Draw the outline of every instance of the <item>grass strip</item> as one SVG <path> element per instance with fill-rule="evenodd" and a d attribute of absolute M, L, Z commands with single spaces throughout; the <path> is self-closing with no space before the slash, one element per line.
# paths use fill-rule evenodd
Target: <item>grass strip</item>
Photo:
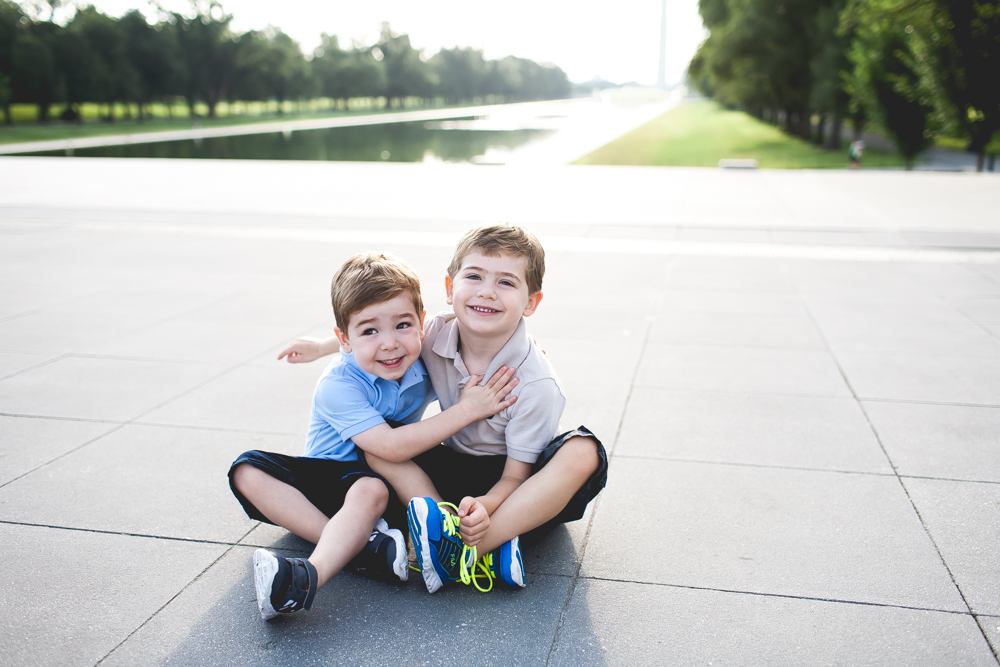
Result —
<path fill-rule="evenodd" d="M 350 111 L 329 109 L 309 112 L 259 115 L 232 115 L 213 118 L 202 117 L 195 119 L 188 117 L 165 118 L 149 117 L 144 121 L 118 118 L 113 122 L 66 122 L 53 120 L 47 123 L 24 122 L 8 125 L 0 124 L 0 144 L 83 138 L 88 137 L 190 129 L 194 127 L 222 127 L 267 122 L 275 122 L 344 116 L 392 113 L 412 110 L 401 108 L 367 108 Z"/>
<path fill-rule="evenodd" d="M 847 144 L 840 150 L 829 150 L 782 132 L 778 129 L 743 112 L 724 109 L 716 103 L 708 100 L 694 100 L 683 104 L 578 160 L 576 164 L 603 165 L 717 167 L 720 159 L 756 159 L 760 168 L 809 169 L 846 168 L 848 164 Z M 900 167 L 905 163 L 897 154 L 866 148 L 862 165 L 869 167 Z"/>

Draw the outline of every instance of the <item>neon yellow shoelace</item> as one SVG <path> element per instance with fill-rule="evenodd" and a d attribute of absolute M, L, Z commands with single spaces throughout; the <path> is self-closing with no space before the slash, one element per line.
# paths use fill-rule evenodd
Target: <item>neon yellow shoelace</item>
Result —
<path fill-rule="evenodd" d="M 477 560 L 477 550 L 475 546 L 470 547 L 463 542 L 463 550 L 459 564 L 459 576 L 461 583 L 467 585 L 472 584 L 481 592 L 489 592 L 493 585 L 493 578 L 490 566 L 492 562 L 492 553 L 488 554 L 481 560 Z M 450 536 L 457 536 L 461 540 L 459 533 L 460 518 L 458 516 L 458 509 L 455 505 L 445 502 L 439 502 L 439 507 L 450 507 L 454 513 L 443 512 L 443 531 Z M 488 583 L 485 588 L 480 585 L 477 578 L 485 576 Z M 475 571 L 478 565 L 480 572 Z"/>

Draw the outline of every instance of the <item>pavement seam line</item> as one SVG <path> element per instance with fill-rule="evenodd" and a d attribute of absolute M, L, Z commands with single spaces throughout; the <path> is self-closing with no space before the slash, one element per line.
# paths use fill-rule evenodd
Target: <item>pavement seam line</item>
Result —
<path fill-rule="evenodd" d="M 656 231 L 675 230 L 674 238 L 682 230 L 737 232 L 755 231 L 767 233 L 772 241 L 774 233 L 865 234 L 883 234 L 886 230 L 882 227 L 789 226 L 777 227 L 757 226 L 753 227 L 728 225 L 715 223 L 705 224 L 686 224 L 671 222 L 663 223 L 635 220 L 634 221 L 596 222 L 584 223 L 587 230 L 634 228 L 643 231 Z M 55 213 L 64 216 L 83 213 L 93 216 L 111 216 L 131 221 L 141 215 L 163 215 L 190 218 L 205 214 L 182 209 L 117 208 L 113 209 L 101 208 L 65 207 L 28 203 L 16 204 L 2 203 L 0 207 L 0 219 L 17 219 L 21 211 Z M 356 215 L 338 217 L 324 214 L 298 212 L 281 215 L 282 220 L 324 221 L 347 225 L 369 222 L 373 219 L 388 222 L 408 222 L 411 218 L 389 217 L 369 218 Z M 1000 250 L 1000 235 L 994 234 L 998 239 L 998 245 L 984 246 L 908 243 L 874 247 L 938 248 L 951 250 L 980 249 Z M 240 219 L 252 217 L 265 221 L 275 220 L 275 214 L 248 211 L 214 210 L 209 214 L 228 215 Z M 902 235 L 925 232 L 929 230 L 897 228 L 895 232 Z M 31 219 L 50 220 L 65 220 L 65 217 L 42 217 Z M 454 221 L 457 226 L 473 223 L 471 218 L 466 220 Z M 598 237 L 594 233 L 584 232 L 581 236 Z M 984 278 L 996 283 L 992 276 L 985 274 Z"/>
<path fill-rule="evenodd" d="M 897 609 L 930 612 L 963 616 L 977 616 L 972 612 L 907 605 L 856 600 L 829 598 L 801 595 L 785 594 L 699 586 L 680 584 L 634 580 L 618 579 L 603 577 L 588 576 L 584 579 L 614 583 L 628 583 L 637 585 L 661 587 L 752 596 L 820 602 Z"/>
<path fill-rule="evenodd" d="M 638 384 L 639 388 L 668 392 L 700 393 L 730 395 L 765 396 L 785 397 L 824 400 L 854 401 L 859 399 L 866 402 L 875 402 L 905 404 L 985 408 L 1000 408 L 1000 404 L 983 404 L 960 402 L 917 400 L 919 399 L 900 399 L 876 397 L 833 396 L 829 395 L 743 390 L 729 390 L 721 388 L 708 388 Z"/>
<path fill-rule="evenodd" d="M 19 476 L 0 485 L 0 489 L 26 476 L 71 454 L 127 426 L 137 423 L 140 418 L 166 405 L 195 391 L 220 378 L 225 376 L 267 354 L 282 344 L 278 343 L 269 347 L 263 351 L 240 362 L 172 397 L 142 412 L 134 417 L 119 424 L 114 428 L 35 467 Z M 317 325 L 302 331 L 296 338 L 304 335 L 318 326 Z"/>
<path fill-rule="evenodd" d="M 971 616 L 975 619 L 975 615 L 963 590 L 959 585 L 953 572 L 909 491 L 892 458 L 889 454 L 878 431 L 848 377 L 834 351 L 830 346 L 824 333 L 805 299 L 801 299 L 808 315 L 812 320 L 827 347 L 828 353 L 835 364 L 849 390 L 853 396 L 880 448 L 891 467 L 900 486 L 932 546 L 937 554 L 955 589 Z M 994 648 L 989 638 L 982 626 L 976 621 L 977 626 L 991 651 L 996 662 L 1000 665 L 1000 654 Z"/>
<path fill-rule="evenodd" d="M 124 420 L 93 419 L 78 417 L 69 417 L 59 416 L 0 412 L 0 417 L 6 417 L 43 420 L 66 421 L 89 423 L 124 424 Z"/>
<path fill-rule="evenodd" d="M 744 242 L 644 240 L 638 244 L 634 239 L 556 235 L 546 235 L 542 240 L 550 252 L 568 252 L 673 257 L 713 257 L 761 260 L 778 260 L 787 259 L 844 262 L 946 264 L 1000 264 L 1000 251 L 992 248 L 965 248 L 866 246 Z M 457 235 L 450 233 L 386 233 L 382 231 L 337 230 L 315 228 L 208 224 L 199 226 L 171 223 L 151 223 L 141 226 L 125 223 L 68 222 L 66 226 L 76 232 L 186 235 L 195 237 L 271 241 L 275 240 L 320 243 L 346 243 L 382 244 L 388 241 L 400 245 L 423 247 L 453 247 Z"/>
<path fill-rule="evenodd" d="M 722 465 L 726 466 L 784 470 L 878 477 L 899 477 L 905 479 L 917 479 L 975 484 L 988 484 L 999 485 L 1000 481 L 939 477 L 920 475 L 913 475 L 876 472 L 843 470 L 767 464 L 759 464 L 729 461 L 716 461 L 670 457 L 660 457 L 647 455 L 627 454 L 616 454 L 616 458 L 639 460 L 660 461 L 686 463 L 701 465 Z"/>
<path fill-rule="evenodd" d="M 160 607 L 151 615 L 131 632 L 126 637 L 95 663 L 95 667 L 103 662 L 152 620 L 161 612 L 190 587 L 198 581 L 213 567 L 234 549 L 238 546 L 234 543 L 207 566 Z M 244 538 L 257 526 L 253 526 L 240 539 Z"/>
<path fill-rule="evenodd" d="M 0 377 L 0 381 L 6 380 L 56 362 L 69 357 L 72 353 L 64 353 L 64 354 L 51 358 L 28 367 L 2 377 Z"/>
<path fill-rule="evenodd" d="M 22 317 L 36 313 L 41 311 L 43 309 L 34 309 L 10 315 L 0 318 L 0 323 L 4 323 Z"/>
<path fill-rule="evenodd" d="M 575 564 L 574 569 L 553 637 L 545 662 L 546 667 L 548 667 L 557 648 L 558 642 L 568 609 L 573 597 L 587 549 L 591 532 L 602 498 L 599 496 L 593 506 L 592 512 L 585 531 L 580 555 Z M 622 429 L 625 417 L 639 371 L 641 367 L 655 318 L 662 304 L 664 289 L 661 284 L 657 297 L 652 316 L 647 318 L 647 324 L 642 346 L 633 371 L 628 394 L 622 408 L 621 416 L 612 442 L 611 449 L 607 454 L 610 463 Z"/>
<path fill-rule="evenodd" d="M 129 422 L 121 423 L 107 431 L 49 460 L 44 462 L 14 478 L 7 481 L 0 485 L 1 489 L 43 468 L 88 446 L 94 442 L 114 433 L 126 426 Z"/>
<path fill-rule="evenodd" d="M 0 519 L 0 525 L 22 526 L 98 534 L 123 536 L 179 542 L 199 544 L 207 544 L 223 546 L 241 546 L 239 541 L 233 542 L 179 537 L 121 531 L 46 524 Z M 244 539 L 249 532 L 239 539 Z"/>

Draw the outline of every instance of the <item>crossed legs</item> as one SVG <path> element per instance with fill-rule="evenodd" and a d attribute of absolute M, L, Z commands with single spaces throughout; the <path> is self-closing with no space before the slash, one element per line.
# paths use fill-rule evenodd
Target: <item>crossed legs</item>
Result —
<path fill-rule="evenodd" d="M 233 472 L 233 485 L 265 516 L 272 522 L 317 546 L 308 558 L 317 571 L 319 588 L 345 567 L 365 546 L 377 521 L 386 509 L 389 493 L 383 481 L 373 477 L 360 477 L 347 491 L 342 508 L 332 517 L 327 517 L 297 489 L 246 463 L 240 463 Z"/>
<path fill-rule="evenodd" d="M 540 526 L 557 516 L 599 467 L 600 463 L 596 441 L 583 435 L 567 439 L 545 466 L 518 486 L 491 515 L 489 529 L 477 546 L 479 554 L 486 554 L 515 537 Z M 441 497 L 428 475 L 413 462 L 391 463 L 367 454 L 366 458 L 371 468 L 387 479 L 403 503 L 408 504 L 413 497 L 430 497 L 440 502 Z"/>

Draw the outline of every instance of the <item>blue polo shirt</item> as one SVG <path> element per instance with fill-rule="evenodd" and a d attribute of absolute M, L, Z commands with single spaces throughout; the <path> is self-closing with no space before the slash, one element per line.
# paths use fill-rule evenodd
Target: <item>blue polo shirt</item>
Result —
<path fill-rule="evenodd" d="M 419 421 L 427 405 L 436 398 L 423 363 L 419 359 L 406 370 L 399 382 L 386 380 L 363 370 L 356 363 L 352 352 L 334 359 L 321 377 L 315 389 L 305 452 L 306 457 L 351 461 L 358 459 L 352 437 L 390 419 L 405 423 Z"/>

